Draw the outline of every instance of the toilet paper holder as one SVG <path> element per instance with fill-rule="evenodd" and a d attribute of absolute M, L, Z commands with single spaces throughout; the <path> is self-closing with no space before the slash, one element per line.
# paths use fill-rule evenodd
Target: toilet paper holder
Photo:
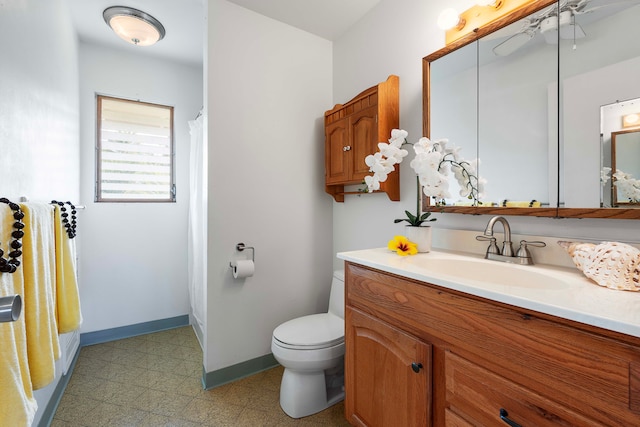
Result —
<path fill-rule="evenodd" d="M 254 263 L 255 261 L 255 248 L 253 247 L 247 246 L 243 243 L 237 243 L 236 246 L 236 250 L 240 252 L 244 251 L 246 249 L 250 249 L 252 252 L 252 257 L 251 259 Z M 233 268 L 233 264 L 230 262 L 229 264 L 231 268 Z"/>

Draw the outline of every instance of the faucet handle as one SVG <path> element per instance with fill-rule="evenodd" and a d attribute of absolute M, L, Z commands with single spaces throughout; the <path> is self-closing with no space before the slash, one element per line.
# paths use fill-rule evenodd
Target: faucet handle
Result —
<path fill-rule="evenodd" d="M 516 257 L 526 258 L 530 258 L 532 256 L 527 248 L 527 246 L 540 247 L 545 247 L 547 243 L 540 241 L 531 241 L 521 240 L 520 243 L 520 247 L 516 253 Z"/>
<path fill-rule="evenodd" d="M 492 236 L 478 235 L 477 237 L 476 235 L 476 240 L 481 241 L 488 241 L 490 242 L 489 246 L 487 250 L 487 254 L 491 253 L 500 255 L 500 251 L 496 243 L 496 238 Z"/>

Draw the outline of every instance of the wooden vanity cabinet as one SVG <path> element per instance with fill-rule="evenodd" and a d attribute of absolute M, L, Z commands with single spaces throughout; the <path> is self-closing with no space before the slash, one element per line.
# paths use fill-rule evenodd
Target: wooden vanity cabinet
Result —
<path fill-rule="evenodd" d="M 425 426 L 429 417 L 429 400 L 431 377 L 431 346 L 383 322 L 354 309 L 347 307 L 345 314 L 347 328 L 345 332 L 346 342 L 346 364 L 351 367 L 344 378 L 351 396 L 346 403 L 346 411 L 352 415 L 348 418 L 352 424 L 358 426 L 382 425 L 387 426 Z"/>
<path fill-rule="evenodd" d="M 344 185 L 361 184 L 365 176 L 370 174 L 369 169 L 365 162 L 365 157 L 378 151 L 378 142 L 386 142 L 390 138 L 391 130 L 399 127 L 399 77 L 391 75 L 386 81 L 364 91 L 345 104 L 339 104 L 325 113 L 324 119 L 325 127 L 325 190 L 339 202 L 344 202 Z M 381 191 L 386 192 L 390 200 L 399 201 L 399 165 L 396 165 L 396 170 L 388 175 L 387 181 L 381 184 Z"/>
<path fill-rule="evenodd" d="M 520 426 L 640 426 L 640 339 L 634 337 L 476 297 L 347 262 L 345 273 L 346 329 L 345 384 L 346 390 L 345 405 L 348 422 L 358 426 L 509 426 L 501 416 Z M 412 365 L 416 362 L 423 362 L 418 374 L 413 372 Z"/>

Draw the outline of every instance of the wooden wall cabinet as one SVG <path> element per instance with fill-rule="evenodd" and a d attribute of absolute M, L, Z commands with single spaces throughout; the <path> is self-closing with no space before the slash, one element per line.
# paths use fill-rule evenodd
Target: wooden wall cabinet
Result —
<path fill-rule="evenodd" d="M 399 127 L 399 78 L 392 75 L 384 82 L 365 90 L 345 104 L 339 104 L 325 113 L 325 191 L 334 197 L 337 202 L 344 202 L 344 185 L 360 184 L 370 172 L 364 161 L 367 156 L 378 151 L 378 142 L 385 142 L 390 138 L 391 130 Z M 399 178 L 399 165 L 396 165 L 396 170 L 389 175 L 386 182 L 381 183 L 381 191 L 386 193 L 391 200 L 400 201 Z"/>
<path fill-rule="evenodd" d="M 507 419 L 520 426 L 640 426 L 640 338 L 634 337 L 476 297 L 346 262 L 346 317 L 345 398 L 346 418 L 355 426 L 508 426 Z M 420 373 L 413 373 L 412 363 L 422 362 Z"/>

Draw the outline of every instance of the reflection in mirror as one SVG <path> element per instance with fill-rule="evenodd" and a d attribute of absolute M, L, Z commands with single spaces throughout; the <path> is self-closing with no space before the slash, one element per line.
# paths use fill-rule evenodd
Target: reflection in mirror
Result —
<path fill-rule="evenodd" d="M 640 117 L 635 113 L 640 113 L 640 98 L 637 99 L 625 100 L 602 106 L 600 114 L 601 120 L 600 130 L 601 134 L 602 167 L 601 176 L 601 182 L 602 192 L 601 199 L 602 207 L 620 207 L 619 203 L 614 202 L 613 197 L 613 183 L 611 179 L 612 169 L 615 174 L 616 165 L 612 163 L 616 156 L 620 162 L 620 157 L 615 155 L 615 151 L 612 146 L 614 138 L 618 140 L 617 135 L 629 132 L 634 132 L 640 129 L 640 121 L 637 124 L 633 119 L 637 115 L 639 121 Z M 622 161 L 626 162 L 635 161 L 639 166 L 631 167 L 627 167 L 629 171 L 637 169 L 640 165 L 640 156 L 636 156 Z M 622 172 L 628 172 L 622 167 Z M 640 177 L 637 173 L 634 178 Z M 623 207 L 634 207 L 626 205 Z"/>
<path fill-rule="evenodd" d="M 621 128 L 602 129 L 600 106 L 640 97 L 640 25 L 640 0 L 539 0 L 527 8 L 507 16 L 503 21 L 477 29 L 475 34 L 424 57 L 424 123 L 425 135 L 435 138 L 447 137 L 458 146 L 466 143 L 453 140 L 452 135 L 469 140 L 475 135 L 480 159 L 479 175 L 487 180 L 484 202 L 519 199 L 527 207 L 529 198 L 548 203 L 548 207 L 533 209 L 488 208 L 489 202 L 477 208 L 445 207 L 444 212 L 603 218 L 640 219 L 640 205 L 623 204 L 612 209 L 611 182 L 607 190 L 601 184 L 602 167 L 611 167 L 611 133 Z M 442 83 L 435 77 L 442 61 L 468 43 L 473 43 L 477 56 L 478 90 L 475 95 L 467 88 L 468 99 L 463 97 L 462 90 L 434 95 Z M 459 129 L 472 119 L 456 120 L 457 111 L 464 111 L 475 102 L 478 108 L 476 129 Z M 444 107 L 439 101 L 455 99 L 459 108 Z"/>
<path fill-rule="evenodd" d="M 629 204 L 640 205 L 640 129 L 625 130 L 611 133 L 611 164 L 612 184 L 611 193 L 613 207 L 624 204 L 629 205 Z"/>
<path fill-rule="evenodd" d="M 430 90 L 432 124 L 430 138 L 434 140 L 444 138 L 448 139 L 450 144 L 459 148 L 461 157 L 468 160 L 477 159 L 477 88 L 476 43 L 472 43 L 434 62 L 431 68 L 431 92 Z M 449 192 L 453 198 L 444 200 L 447 205 L 470 203 L 467 199 L 457 197 L 460 189 L 456 180 L 450 175 L 449 184 Z M 482 176 L 482 164 L 477 172 Z"/>
<path fill-rule="evenodd" d="M 557 45 L 548 44 L 534 29 L 543 19 L 555 10 L 555 6 L 550 6 L 431 62 L 430 67 L 430 136 L 435 139 L 446 137 L 454 144 L 460 146 L 462 157 L 470 159 L 477 156 L 480 160 L 478 175 L 487 180 L 481 206 L 556 206 L 557 170 L 554 166 L 557 152 Z M 455 198 L 447 204 L 461 204 Z"/>
<path fill-rule="evenodd" d="M 572 16 L 576 33 L 569 31 L 566 38 L 560 40 L 560 67 L 562 108 L 561 112 L 562 132 L 560 151 L 562 162 L 562 184 L 561 205 L 568 208 L 625 207 L 635 207 L 628 204 L 617 203 L 612 198 L 611 180 L 604 179 L 607 169 L 612 167 L 612 134 L 622 129 L 622 115 L 640 112 L 638 101 L 620 101 L 640 98 L 640 45 L 636 42 L 640 36 L 640 7 L 637 2 L 606 2 L 599 0 L 589 0 L 581 10 Z M 640 157 L 636 156 L 636 162 L 640 162 Z"/>
<path fill-rule="evenodd" d="M 479 70 L 479 124 L 478 129 L 479 151 L 483 175 L 488 181 L 486 193 L 487 199 L 504 204 L 504 200 L 514 202 L 515 206 L 526 207 L 535 199 L 534 206 L 556 207 L 557 199 L 555 195 L 557 170 L 554 166 L 557 149 L 557 53 L 557 45 L 550 43 L 541 33 L 541 23 L 549 16 L 557 12 L 557 7 L 552 5 L 480 39 L 478 52 Z"/>

